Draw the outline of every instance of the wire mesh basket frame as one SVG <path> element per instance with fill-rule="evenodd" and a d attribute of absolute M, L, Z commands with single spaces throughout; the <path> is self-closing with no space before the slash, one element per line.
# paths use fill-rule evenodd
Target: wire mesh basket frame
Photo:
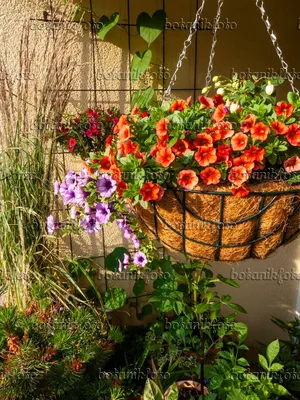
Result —
<path fill-rule="evenodd" d="M 288 217 L 282 240 L 280 246 L 291 241 L 297 237 L 300 232 L 300 227 L 290 236 L 286 239 L 286 234 L 290 219 L 300 211 L 300 203 L 296 207 L 295 204 L 299 199 L 300 189 L 293 189 L 285 191 L 251 192 L 247 196 L 262 196 L 259 206 L 259 211 L 249 216 L 233 222 L 223 222 L 225 200 L 226 196 L 234 196 L 231 192 L 192 190 L 187 190 L 180 188 L 168 187 L 168 190 L 173 192 L 174 196 L 182 207 L 181 232 L 177 230 L 167 222 L 157 209 L 155 201 L 150 201 L 150 206 L 153 212 L 154 220 L 154 230 L 147 225 L 147 230 L 163 245 L 178 253 L 182 253 L 192 259 L 196 256 L 187 252 L 185 242 L 188 240 L 197 244 L 216 248 L 216 253 L 214 258 L 215 262 L 220 260 L 220 250 L 223 248 L 231 248 L 247 246 L 251 246 L 250 254 L 248 258 L 257 258 L 253 252 L 254 244 L 266 239 L 282 229 L 284 224 L 280 225 L 272 231 L 264 235 L 257 237 L 259 230 L 261 217 L 281 196 L 294 195 L 293 203 L 294 207 L 293 211 Z M 186 202 L 186 193 L 193 193 L 198 194 L 219 196 L 220 206 L 219 221 L 212 221 L 201 217 L 187 207 Z M 216 244 L 203 242 L 185 235 L 186 215 L 187 212 L 199 221 L 218 226 L 218 238 Z M 256 219 L 255 236 L 252 240 L 240 243 L 232 244 L 222 244 L 222 230 L 224 226 L 236 226 L 242 223 Z M 169 229 L 182 238 L 183 250 L 177 248 L 167 243 L 159 236 L 158 225 L 159 220 Z M 272 196 L 272 198 L 265 206 L 265 199 Z M 182 192 L 182 201 L 178 195 L 178 192 Z M 223 262 L 232 262 L 232 260 L 226 260 L 222 259 Z M 201 257 L 205 260 L 211 260 L 211 258 Z"/>

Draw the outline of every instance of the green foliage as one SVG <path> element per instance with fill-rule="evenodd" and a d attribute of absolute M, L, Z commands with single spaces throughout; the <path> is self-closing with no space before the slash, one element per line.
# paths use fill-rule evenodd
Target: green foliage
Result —
<path fill-rule="evenodd" d="M 149 66 L 152 58 L 152 52 L 150 49 L 146 50 L 142 53 L 138 51 L 134 55 L 131 64 L 130 76 L 132 81 L 136 81 L 141 75 L 143 75 Z"/>
<path fill-rule="evenodd" d="M 152 17 L 148 14 L 144 12 L 139 15 L 137 19 L 137 27 L 138 33 L 148 44 L 148 46 L 157 39 L 163 30 L 165 25 L 166 13 L 162 10 L 157 10 Z"/>
<path fill-rule="evenodd" d="M 117 12 L 113 14 L 112 13 L 111 17 L 108 17 L 104 15 L 100 18 L 99 22 L 100 28 L 97 34 L 98 34 L 98 37 L 102 40 L 104 40 L 108 32 L 116 26 L 119 20 L 119 13 Z"/>

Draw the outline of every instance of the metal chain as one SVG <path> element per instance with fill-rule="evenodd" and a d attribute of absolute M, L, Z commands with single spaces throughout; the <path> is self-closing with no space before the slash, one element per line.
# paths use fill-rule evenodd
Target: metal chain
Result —
<path fill-rule="evenodd" d="M 223 0 L 218 0 L 218 8 L 217 15 L 215 21 L 215 26 L 213 32 L 213 40 L 210 54 L 210 58 L 207 72 L 206 79 L 206 86 L 210 86 L 209 85 L 211 81 L 211 75 L 213 68 L 213 62 L 215 54 L 215 49 L 217 42 L 217 37 L 218 27 L 221 15 L 221 9 L 223 5 Z"/>
<path fill-rule="evenodd" d="M 188 38 L 185 40 L 183 49 L 181 54 L 179 57 L 177 64 L 176 69 L 171 79 L 168 87 L 163 97 L 163 99 L 170 97 L 172 88 L 174 85 L 177 79 L 177 73 L 178 71 L 182 66 L 183 61 L 186 56 L 187 49 L 188 49 L 192 42 L 192 39 L 194 35 L 197 31 L 198 30 L 198 26 L 197 25 L 201 18 L 201 15 L 205 4 L 205 0 L 202 0 L 202 3 L 200 7 L 197 11 L 195 20 L 193 24 L 190 28 L 190 32 Z"/>
<path fill-rule="evenodd" d="M 288 65 L 283 58 L 283 53 L 277 41 L 277 38 L 272 29 L 271 24 L 267 15 L 266 12 L 264 5 L 264 1 L 262 0 L 256 0 L 256 6 L 260 9 L 261 13 L 261 17 L 265 24 L 268 32 L 277 54 L 279 58 L 284 71 L 286 72 L 289 82 L 294 93 L 296 93 L 299 97 L 299 93 L 298 89 L 294 86 L 294 79 L 292 75 L 289 71 L 289 67 Z"/>

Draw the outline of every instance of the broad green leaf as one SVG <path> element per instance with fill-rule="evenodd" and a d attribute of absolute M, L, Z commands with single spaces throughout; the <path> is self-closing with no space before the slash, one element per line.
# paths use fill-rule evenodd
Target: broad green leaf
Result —
<path fill-rule="evenodd" d="M 226 398 L 226 400 L 246 400 L 246 396 L 238 390 L 234 388 L 233 388 L 230 392 Z"/>
<path fill-rule="evenodd" d="M 140 76 L 144 74 L 148 67 L 150 63 L 152 58 L 152 53 L 149 49 L 142 53 L 139 52 L 139 51 L 134 54 L 131 65 L 131 69 L 130 73 L 131 79 L 132 81 L 136 81 Z"/>
<path fill-rule="evenodd" d="M 125 305 L 127 296 L 125 290 L 121 288 L 115 288 L 108 290 L 105 294 L 105 305 L 108 309 L 113 310 L 118 309 Z"/>
<path fill-rule="evenodd" d="M 119 20 L 119 13 L 113 13 L 110 18 L 104 15 L 101 17 L 99 22 L 100 28 L 98 32 L 98 37 L 102 40 L 104 40 L 105 37 L 108 32 L 115 26 L 116 26 Z"/>
<path fill-rule="evenodd" d="M 227 351 L 220 351 L 219 350 L 218 355 L 221 357 L 230 361 L 232 360 L 232 358 L 231 354 Z"/>
<path fill-rule="evenodd" d="M 247 325 L 241 322 L 237 322 L 236 324 L 235 322 L 234 328 L 237 332 L 238 340 L 240 344 L 247 338 L 248 333 L 248 329 Z"/>
<path fill-rule="evenodd" d="M 223 277 L 222 275 L 218 274 L 217 276 L 217 280 L 218 279 L 223 283 L 236 288 L 238 288 L 241 286 L 238 283 L 231 279 Z"/>
<path fill-rule="evenodd" d="M 270 370 L 270 371 L 275 372 L 277 372 L 283 369 L 284 366 L 283 365 L 278 363 L 275 363 L 271 365 Z"/>
<path fill-rule="evenodd" d="M 272 392 L 276 394 L 281 397 L 282 396 L 290 395 L 289 394 L 289 393 L 287 389 L 281 385 L 279 384 L 274 383 L 273 385 L 272 383 L 273 388 Z"/>
<path fill-rule="evenodd" d="M 267 360 L 266 359 L 263 355 L 259 354 L 259 362 L 262 367 L 266 370 L 268 370 L 269 369 Z"/>
<path fill-rule="evenodd" d="M 209 304 L 200 303 L 200 305 L 199 303 L 196 307 L 196 312 L 199 313 L 203 313 L 209 310 L 210 306 Z"/>
<path fill-rule="evenodd" d="M 164 29 L 166 17 L 166 13 L 162 10 L 157 10 L 152 17 L 148 14 L 144 12 L 139 15 L 137 19 L 137 29 L 138 33 L 148 44 L 148 46 L 155 41 Z"/>
<path fill-rule="evenodd" d="M 179 392 L 175 381 L 169 389 L 170 389 L 168 396 L 168 399 L 171 400 L 177 400 L 178 398 Z"/>
<path fill-rule="evenodd" d="M 142 92 L 141 96 L 138 101 L 138 103 L 137 103 L 139 108 L 145 108 L 149 106 L 154 96 L 155 92 L 153 88 L 152 87 L 148 87 L 144 92 Z"/>
<path fill-rule="evenodd" d="M 247 314 L 247 311 L 241 306 L 237 304 L 233 303 L 227 303 L 228 307 L 229 307 L 233 310 L 240 313 Z"/>
<path fill-rule="evenodd" d="M 238 364 L 244 367 L 250 366 L 249 365 L 248 361 L 244 358 L 239 358 L 237 361 Z"/>
<path fill-rule="evenodd" d="M 142 311 L 141 312 L 143 316 L 146 316 L 151 314 L 153 310 L 152 306 L 149 304 L 147 304 L 142 307 Z"/>
<path fill-rule="evenodd" d="M 109 254 L 105 259 L 105 268 L 111 271 L 116 272 L 119 270 L 119 261 L 122 262 L 123 262 L 124 258 L 124 255 L 127 254 L 129 255 L 129 253 L 127 249 L 122 247 L 117 247 L 119 248 L 115 248 L 112 253 Z"/>
<path fill-rule="evenodd" d="M 163 400 L 163 395 L 160 390 L 158 386 L 155 383 L 155 382 L 148 379 L 147 379 L 144 391 L 143 399 L 146 400 Z"/>
<path fill-rule="evenodd" d="M 297 97 L 296 93 L 292 92 L 289 92 L 287 96 L 287 99 L 290 104 L 296 105 L 298 99 L 298 95 Z"/>
<path fill-rule="evenodd" d="M 143 279 L 138 279 L 135 283 L 133 289 L 133 294 L 134 292 L 135 296 L 139 296 L 143 294 L 144 289 L 145 285 L 145 280 Z"/>
<path fill-rule="evenodd" d="M 223 377 L 220 375 L 214 375 L 210 380 L 210 384 L 213 389 L 216 389 L 221 386 L 221 385 L 223 381 Z"/>
<path fill-rule="evenodd" d="M 279 341 L 278 339 L 268 345 L 266 353 L 268 361 L 271 366 L 272 363 L 278 355 L 280 350 L 280 346 Z"/>

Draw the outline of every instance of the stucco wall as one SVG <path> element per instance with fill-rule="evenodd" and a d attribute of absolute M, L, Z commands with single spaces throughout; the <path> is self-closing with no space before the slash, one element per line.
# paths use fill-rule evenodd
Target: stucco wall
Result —
<path fill-rule="evenodd" d="M 300 307 L 298 303 L 299 282 L 292 276 L 279 284 L 273 272 L 273 279 L 267 280 L 246 279 L 250 272 L 268 271 L 271 267 L 275 272 L 282 268 L 289 272 L 295 271 L 300 274 L 300 241 L 296 240 L 292 244 L 280 249 L 266 261 L 249 260 L 233 266 L 215 263 L 212 269 L 225 275 L 248 272 L 240 282 L 241 289 L 230 290 L 226 286 L 224 293 L 232 292 L 235 301 L 248 309 L 248 315 L 241 318 L 249 324 L 252 343 L 258 340 L 266 342 L 279 335 L 278 329 L 269 321 L 271 315 L 287 320 L 292 318 Z M 108 33 L 105 42 L 97 41 L 95 54 L 96 88 L 93 77 L 91 36 L 88 25 L 74 24 L 74 29 L 68 31 L 65 35 L 77 35 L 77 44 L 72 51 L 77 68 L 69 109 L 72 113 L 94 105 L 95 88 L 98 103 L 119 106 L 123 112 L 128 111 L 130 95 L 129 75 L 129 66 L 128 27 L 118 26 Z M 233 69 L 237 72 L 269 72 L 273 69 L 278 73 L 281 67 L 254 1 L 244 0 L 232 0 L 224 3 L 221 20 L 231 22 L 233 29 L 220 30 L 215 59 L 213 74 L 231 75 Z M 38 1 L 0 0 L 1 9 L 0 18 L 0 26 L 1 42 L 7 51 L 12 74 L 16 71 L 19 40 L 22 28 L 22 21 L 29 18 L 42 19 L 44 10 L 49 12 L 49 1 Z M 300 37 L 299 23 L 300 11 L 300 0 L 266 0 L 266 7 L 287 61 L 300 79 L 300 62 L 298 44 Z M 195 40 L 187 53 L 187 57 L 177 79 L 174 95 L 184 98 L 192 94 L 198 96 L 204 84 L 212 37 L 210 30 L 198 31 L 196 52 Z M 72 254 L 79 256 L 98 256 L 98 262 L 103 263 L 103 256 L 117 246 L 124 244 L 119 232 L 113 228 L 105 229 L 104 235 L 89 236 L 84 234 L 78 238 L 72 238 Z M 173 72 L 184 41 L 188 35 L 187 30 L 166 29 L 165 34 L 165 47 L 166 77 L 170 76 Z M 189 24 L 195 19 L 196 0 L 165 0 L 165 7 L 169 23 Z M 99 17 L 104 14 L 110 15 L 116 11 L 120 12 L 120 23 L 128 23 L 128 0 L 94 1 L 93 10 Z M 145 11 L 151 14 L 162 6 L 162 1 L 150 0 L 146 3 L 139 0 L 130 0 L 130 23 L 134 24 L 139 13 Z M 151 47 L 154 53 L 153 62 L 149 76 L 157 88 L 162 88 L 162 81 L 155 79 L 155 74 L 150 74 L 158 71 L 163 59 L 163 44 L 161 36 Z M 135 26 L 131 26 L 131 54 L 138 50 L 146 49 L 146 43 L 137 35 Z M 33 32 L 40 36 L 43 46 L 43 35 L 49 34 L 47 23 L 31 21 Z M 214 18 L 217 2 L 209 1 L 204 11 L 203 17 L 210 21 Z M 68 155 L 60 158 L 67 168 L 80 169 L 81 162 Z M 69 238 L 65 240 L 60 249 L 67 255 L 71 255 Z M 121 320 L 125 323 L 136 322 L 123 314 Z M 130 291 L 134 282 L 120 282 Z M 287 83 L 280 93 L 283 97 L 289 88 Z M 89 1 L 84 1 L 83 5 L 89 8 Z M 58 0 L 52 2 L 54 9 Z M 300 87 L 298 78 L 295 85 Z M 91 17 L 86 13 L 86 20 Z M 103 281 L 98 284 L 103 287 Z"/>

